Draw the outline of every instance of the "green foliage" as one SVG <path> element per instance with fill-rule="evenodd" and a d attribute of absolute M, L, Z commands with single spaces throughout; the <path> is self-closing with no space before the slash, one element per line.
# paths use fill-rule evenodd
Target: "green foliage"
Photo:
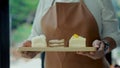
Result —
<path fill-rule="evenodd" d="M 30 34 L 31 29 L 31 25 L 30 22 L 31 24 L 34 18 L 34 15 L 37 8 L 38 2 L 40 0 L 9 0 L 10 10 L 9 8 L 11 22 L 12 24 L 12 34 L 11 39 L 13 43 L 17 43 L 22 42 L 22 41 L 27 39 Z M 29 20 L 31 19 L 28 19 L 32 17 L 33 18 L 32 21 L 26 21 Z"/>
<path fill-rule="evenodd" d="M 12 35 L 12 40 L 14 43 L 18 43 L 23 41 L 28 38 L 29 34 L 30 36 L 31 28 L 32 28 L 30 24 L 23 24 L 19 26 L 18 27 L 16 30 L 13 30 Z"/>
<path fill-rule="evenodd" d="M 39 0 L 11 0 L 9 1 L 10 7 L 10 15 L 12 22 L 12 28 L 15 28 L 19 25 L 25 22 L 28 23 L 26 21 L 28 17 L 29 16 L 33 16 L 34 12 L 35 13 L 38 3 Z M 29 23 L 31 23 L 30 21 Z"/>

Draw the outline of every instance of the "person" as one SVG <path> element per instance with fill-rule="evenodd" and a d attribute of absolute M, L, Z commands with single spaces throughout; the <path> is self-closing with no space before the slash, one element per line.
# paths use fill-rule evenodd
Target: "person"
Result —
<path fill-rule="evenodd" d="M 111 0 L 40 0 L 37 10 L 33 25 L 32 31 L 30 36 L 28 40 L 23 43 L 23 47 L 26 47 L 31 46 L 31 39 L 36 36 L 43 34 L 46 36 L 47 40 L 47 43 L 49 40 L 56 39 L 64 39 L 65 41 L 65 47 L 68 47 L 69 43 L 69 40 L 73 34 L 77 34 L 85 38 L 86 38 L 86 46 L 96 47 L 98 49 L 94 52 L 79 52 L 81 51 L 75 52 L 45 52 L 45 62 L 44 64 L 45 68 L 109 68 L 110 66 L 106 60 L 105 57 L 105 55 L 111 51 L 119 45 L 120 45 L 120 33 L 118 29 L 118 24 L 119 24 L 114 12 L 114 9 L 112 5 Z M 40 52 L 29 52 L 25 51 L 27 52 L 21 52 L 22 56 L 28 58 L 32 58 L 37 54 Z"/>

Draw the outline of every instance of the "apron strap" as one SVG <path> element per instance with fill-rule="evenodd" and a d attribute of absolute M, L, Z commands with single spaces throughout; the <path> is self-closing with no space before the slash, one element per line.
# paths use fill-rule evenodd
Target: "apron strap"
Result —
<path fill-rule="evenodd" d="M 80 0 L 81 3 L 84 3 L 84 0 Z"/>
<path fill-rule="evenodd" d="M 55 2 L 55 0 L 53 0 L 51 6 L 53 6 Z"/>

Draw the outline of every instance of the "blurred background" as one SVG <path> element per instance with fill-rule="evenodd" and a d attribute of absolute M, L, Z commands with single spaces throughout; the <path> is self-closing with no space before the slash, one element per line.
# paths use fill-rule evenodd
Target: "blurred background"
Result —
<path fill-rule="evenodd" d="M 30 34 L 32 26 L 33 21 L 37 7 L 39 0 L 9 0 L 9 3 L 10 7 L 9 5 L 10 18 L 9 16 L 10 20 L 10 40 L 11 38 L 10 43 L 11 41 L 10 50 L 10 68 L 41 68 L 41 64 L 40 55 L 36 56 L 36 58 L 32 59 L 28 59 L 22 58 L 20 54 L 16 51 L 17 48 L 20 44 L 21 43 L 25 40 L 27 39 Z"/>
<path fill-rule="evenodd" d="M 20 43 L 27 39 L 30 34 L 32 26 L 33 21 L 37 7 L 39 0 L 9 0 L 9 3 L 10 7 L 9 5 L 10 9 L 9 7 L 10 17 L 10 39 L 11 37 L 10 43 L 11 41 L 10 50 L 10 68 L 25 68 L 27 67 L 32 68 L 36 67 L 34 68 L 41 68 L 41 62 L 40 55 L 38 55 L 33 59 L 28 59 L 22 58 L 20 54 L 16 51 L 17 47 L 21 44 Z M 112 51 L 112 65 L 120 65 L 120 47 L 118 47 Z M 116 14 L 120 22 L 120 0 L 112 0 L 112 2 L 116 12 Z"/>

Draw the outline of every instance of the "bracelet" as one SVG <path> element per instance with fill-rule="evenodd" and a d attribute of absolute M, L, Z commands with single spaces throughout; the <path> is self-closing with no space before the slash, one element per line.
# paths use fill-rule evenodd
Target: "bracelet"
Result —
<path fill-rule="evenodd" d="M 104 50 L 105 52 L 109 49 L 110 45 L 110 43 L 106 40 L 102 40 L 105 46 L 104 45 Z"/>

